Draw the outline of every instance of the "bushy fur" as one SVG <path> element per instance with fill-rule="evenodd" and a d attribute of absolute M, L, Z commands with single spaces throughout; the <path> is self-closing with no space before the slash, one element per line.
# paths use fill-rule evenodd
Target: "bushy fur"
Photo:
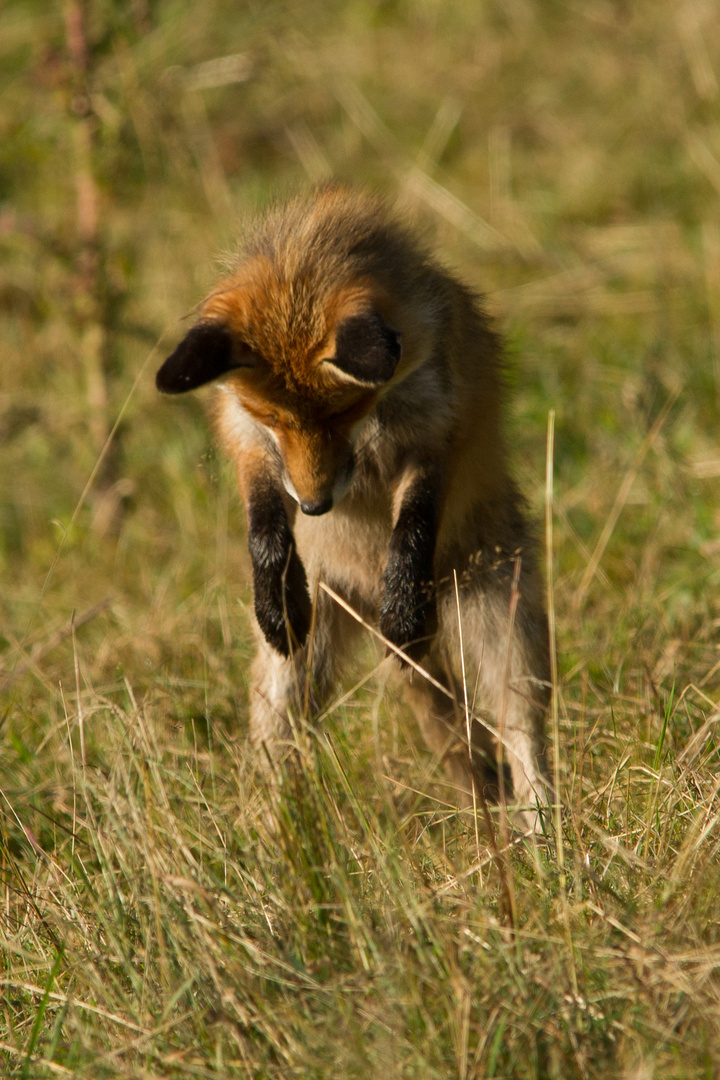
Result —
<path fill-rule="evenodd" d="M 320 590 L 312 649 L 307 640 L 314 586 L 321 579 L 450 690 L 455 704 L 409 666 L 402 669 L 406 693 L 427 744 L 442 760 L 464 803 L 474 784 L 485 784 L 494 752 L 486 725 L 473 723 L 473 764 L 465 737 L 455 574 L 458 580 L 466 678 L 479 712 L 502 721 L 516 802 L 530 808 L 547 800 L 543 729 L 548 693 L 547 628 L 535 542 L 527 527 L 522 502 L 508 470 L 509 455 L 502 428 L 503 394 L 500 345 L 474 293 L 445 271 L 376 197 L 333 185 L 270 212 L 253 230 L 232 271 L 204 302 L 200 321 L 158 374 L 158 387 L 173 394 L 218 379 L 214 410 L 219 440 L 235 463 L 247 512 L 259 639 L 251 686 L 251 736 L 272 760 L 283 754 L 292 741 L 290 717 L 309 691 L 316 708 L 333 691 L 338 667 L 358 633 L 358 624 Z M 519 567 L 519 605 L 511 620 L 511 583 Z"/>

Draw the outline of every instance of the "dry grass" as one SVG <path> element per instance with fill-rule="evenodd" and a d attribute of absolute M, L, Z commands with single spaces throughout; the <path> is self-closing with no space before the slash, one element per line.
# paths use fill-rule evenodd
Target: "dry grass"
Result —
<path fill-rule="evenodd" d="M 718 510 L 720 374 L 720 34 L 712 2 L 438 2 L 277 5 L 92 0 L 80 39 L 58 5 L 18 0 L 0 11 L 0 573 L 0 842 L 0 1055 L 6 1076 L 152 1077 L 693 1078 L 720 1076 L 720 895 Z M 508 336 L 518 473 L 542 519 L 548 413 L 555 410 L 552 561 L 559 664 L 557 711 L 561 837 L 551 820 L 539 845 L 517 836 L 503 856 L 516 910 L 516 935 L 507 932 L 496 863 L 469 815 L 459 815 L 383 676 L 356 685 L 303 737 L 303 773 L 287 781 L 276 833 L 268 832 L 265 793 L 246 749 L 249 590 L 242 518 L 230 471 L 213 455 L 199 401 L 160 402 L 151 384 L 153 367 L 213 275 L 213 253 L 231 248 L 237 223 L 276 193 L 332 174 L 393 191 L 435 234 L 449 261 L 484 289 Z M 358 681 L 376 662 L 370 648 Z"/>

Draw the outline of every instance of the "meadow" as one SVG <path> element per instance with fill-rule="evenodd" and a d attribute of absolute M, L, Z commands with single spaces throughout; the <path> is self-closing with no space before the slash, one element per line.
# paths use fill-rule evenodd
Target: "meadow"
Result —
<path fill-rule="evenodd" d="M 4 0 L 0 15 L 0 1075 L 23 1078 L 415 1078 L 419 1080 L 720 1078 L 720 125 L 720 25 L 713 0 L 307 0 L 301 5 L 252 0 Z M 200 394 L 170 403 L 156 395 L 153 377 L 246 221 L 274 198 L 331 177 L 367 184 L 396 199 L 454 268 L 480 291 L 506 339 L 516 473 L 544 538 L 557 667 L 550 720 L 559 804 L 542 837 L 489 838 L 453 800 L 392 687 L 373 643 L 324 716 L 302 731 L 302 767 L 268 827 L 268 792 L 247 745 L 247 676 L 253 650 L 244 519 L 231 468 L 214 452 Z"/>

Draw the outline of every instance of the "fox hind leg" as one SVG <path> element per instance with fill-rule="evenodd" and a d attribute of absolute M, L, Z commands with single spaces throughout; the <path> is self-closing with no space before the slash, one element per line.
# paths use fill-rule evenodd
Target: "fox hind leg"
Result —
<path fill-rule="evenodd" d="M 404 697 L 413 712 L 427 747 L 442 764 L 445 774 L 455 790 L 456 801 L 463 809 L 473 805 L 473 785 L 489 801 L 496 801 L 497 789 L 494 760 L 489 742 L 477 723 L 472 723 L 472 762 L 466 734 L 466 720 L 458 695 L 454 701 L 416 672 L 405 676 Z M 433 676 L 441 682 L 445 681 L 437 671 L 432 671 Z"/>
<path fill-rule="evenodd" d="M 406 675 L 405 697 L 414 712 L 427 747 L 442 761 L 446 773 L 457 791 L 457 801 L 463 806 L 471 805 L 473 785 L 490 802 L 497 802 L 499 788 L 497 744 L 492 733 L 502 727 L 502 755 L 510 773 L 504 786 L 507 797 L 517 806 L 517 820 L 536 831 L 540 825 L 538 810 L 548 803 L 551 787 L 545 760 L 544 720 L 549 694 L 545 621 L 541 604 L 521 606 L 514 621 L 510 620 L 508 598 L 501 589 L 481 590 L 476 587 L 461 594 L 460 615 L 463 631 L 463 656 L 461 660 L 456 596 L 446 595 L 439 606 L 439 631 L 430 656 L 424 663 L 435 678 L 452 688 L 452 700 L 417 673 Z M 471 724 L 472 762 L 468 746 L 464 701 L 463 676 L 467 684 L 468 703 L 472 712 L 488 715 L 488 728 L 476 718 Z M 438 656 L 446 657 L 447 675 L 443 672 Z"/>
<path fill-rule="evenodd" d="M 465 665 L 474 680 L 479 708 L 489 711 L 502 741 L 502 755 L 509 765 L 512 778 L 512 800 L 523 823 L 535 829 L 539 828 L 538 809 L 548 803 L 550 784 L 545 758 L 544 721 L 549 695 L 546 620 L 540 603 L 531 604 L 534 582 L 526 578 L 527 600 L 521 599 L 515 618 L 511 620 L 509 600 L 504 590 L 494 589 L 479 595 L 471 591 L 462 609 L 464 628 Z M 457 625 L 457 609 L 454 614 Z"/>
<path fill-rule="evenodd" d="M 304 645 L 289 657 L 283 656 L 268 644 L 257 626 L 258 650 L 252 668 L 250 695 L 250 738 L 262 761 L 267 764 L 280 762 L 296 747 L 298 726 L 312 720 L 326 703 L 334 688 L 337 669 L 351 647 L 357 625 L 331 599 L 321 592 L 318 597 L 314 628 Z"/>

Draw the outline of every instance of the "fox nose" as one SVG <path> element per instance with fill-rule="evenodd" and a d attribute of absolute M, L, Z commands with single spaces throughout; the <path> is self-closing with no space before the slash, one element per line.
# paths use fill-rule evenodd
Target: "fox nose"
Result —
<path fill-rule="evenodd" d="M 313 501 L 308 500 L 300 502 L 300 506 L 303 513 L 310 516 L 319 516 L 325 514 L 332 508 L 334 498 L 330 495 L 321 500 Z"/>

